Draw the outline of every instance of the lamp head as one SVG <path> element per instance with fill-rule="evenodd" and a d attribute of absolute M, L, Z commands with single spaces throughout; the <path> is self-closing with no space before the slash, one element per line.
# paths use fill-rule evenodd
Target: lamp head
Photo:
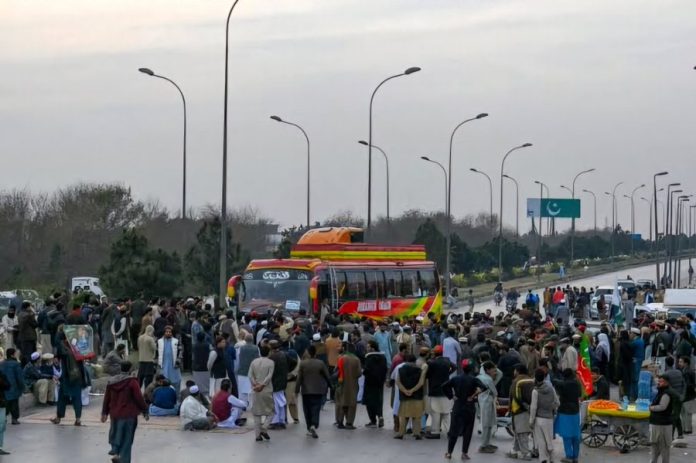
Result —
<path fill-rule="evenodd" d="M 421 156 L 420 158 L 423 160 L 428 161 L 432 161 L 426 156 Z"/>
<path fill-rule="evenodd" d="M 410 67 L 404 71 L 404 75 L 409 75 L 416 72 L 420 71 L 422 69 L 419 67 Z"/>
<path fill-rule="evenodd" d="M 479 172 L 478 170 L 474 168 L 470 168 L 469 170 L 473 172 Z"/>
<path fill-rule="evenodd" d="M 271 115 L 273 116 L 270 116 L 270 120 L 271 119 L 278 122 L 282 122 L 282 120 L 279 116 L 275 115 Z"/>
<path fill-rule="evenodd" d="M 365 146 L 369 146 L 368 142 L 364 140 L 359 140 L 358 143 Z"/>
<path fill-rule="evenodd" d="M 670 183 L 668 186 L 670 187 L 675 186 L 679 186 L 682 184 L 678 182 L 674 182 L 676 183 Z"/>
<path fill-rule="evenodd" d="M 668 172 L 666 171 L 662 171 L 664 172 L 660 172 L 656 174 L 654 175 L 656 176 L 663 176 L 668 174 Z"/>
<path fill-rule="evenodd" d="M 530 147 L 534 145 L 531 143 L 524 143 L 524 144 L 520 146 L 523 148 Z"/>
<path fill-rule="evenodd" d="M 480 119 L 483 118 L 488 117 L 488 113 L 481 113 L 476 116 L 476 119 Z"/>
<path fill-rule="evenodd" d="M 147 68 L 139 68 L 139 72 L 146 74 L 153 77 L 154 73 L 151 69 Z"/>

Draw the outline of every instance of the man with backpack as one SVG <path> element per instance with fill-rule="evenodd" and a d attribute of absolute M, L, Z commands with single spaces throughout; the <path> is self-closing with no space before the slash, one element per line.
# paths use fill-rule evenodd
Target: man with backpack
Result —
<path fill-rule="evenodd" d="M 529 376 L 527 366 L 522 364 L 519 364 L 514 367 L 513 375 L 514 375 L 510 390 L 510 412 L 512 416 L 512 423 L 514 434 L 513 450 L 505 455 L 510 458 L 518 458 L 527 461 L 531 460 L 533 451 L 529 448 L 532 434 L 529 409 L 531 404 L 531 398 L 534 387 L 534 380 Z"/>

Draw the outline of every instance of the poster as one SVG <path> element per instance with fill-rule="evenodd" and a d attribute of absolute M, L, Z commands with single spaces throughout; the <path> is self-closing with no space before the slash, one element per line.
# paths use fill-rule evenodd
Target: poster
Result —
<path fill-rule="evenodd" d="M 63 328 L 65 335 L 71 346 L 77 361 L 95 358 L 96 356 L 93 345 L 94 341 L 93 330 L 90 325 L 63 325 Z"/>

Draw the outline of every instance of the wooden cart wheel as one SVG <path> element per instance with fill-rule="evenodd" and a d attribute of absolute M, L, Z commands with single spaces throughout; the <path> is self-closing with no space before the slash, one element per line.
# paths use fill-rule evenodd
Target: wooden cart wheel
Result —
<path fill-rule="evenodd" d="M 636 428 L 631 425 L 619 425 L 614 430 L 613 439 L 614 445 L 618 448 L 616 449 L 627 451 L 635 449 L 639 445 L 640 439 L 640 434 Z"/>
<path fill-rule="evenodd" d="M 606 433 L 600 432 L 606 428 L 602 423 L 592 419 L 592 421 L 583 425 L 582 432 L 582 442 L 590 448 L 598 448 L 604 445 L 608 439 L 608 435 Z"/>

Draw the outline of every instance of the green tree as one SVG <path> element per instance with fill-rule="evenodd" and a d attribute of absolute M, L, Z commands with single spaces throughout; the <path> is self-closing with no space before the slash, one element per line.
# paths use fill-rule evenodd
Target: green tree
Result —
<path fill-rule="evenodd" d="M 102 266 L 100 270 L 101 280 L 104 287 L 108 294 L 117 297 L 131 297 L 142 292 L 148 297 L 158 296 L 171 297 L 182 284 L 182 273 L 180 257 L 175 253 L 170 254 L 160 249 L 154 250 L 150 249 L 147 239 L 135 229 L 126 229 L 118 240 L 111 245 L 110 260 L 107 266 Z"/>
<path fill-rule="evenodd" d="M 439 230 L 435 224 L 434 221 L 429 218 L 417 228 L 413 242 L 413 244 L 420 244 L 425 245 L 428 258 L 434 261 L 440 271 L 444 271 L 446 258 L 446 238 Z"/>
<path fill-rule="evenodd" d="M 188 278 L 196 285 L 196 289 L 206 294 L 217 294 L 220 268 L 219 264 L 221 224 L 218 217 L 204 222 L 196 237 L 196 243 L 188 251 L 185 257 Z M 249 261 L 249 253 L 243 249 L 240 243 L 232 241 L 232 231 L 227 226 L 227 264 L 228 276 L 242 272 Z"/>

